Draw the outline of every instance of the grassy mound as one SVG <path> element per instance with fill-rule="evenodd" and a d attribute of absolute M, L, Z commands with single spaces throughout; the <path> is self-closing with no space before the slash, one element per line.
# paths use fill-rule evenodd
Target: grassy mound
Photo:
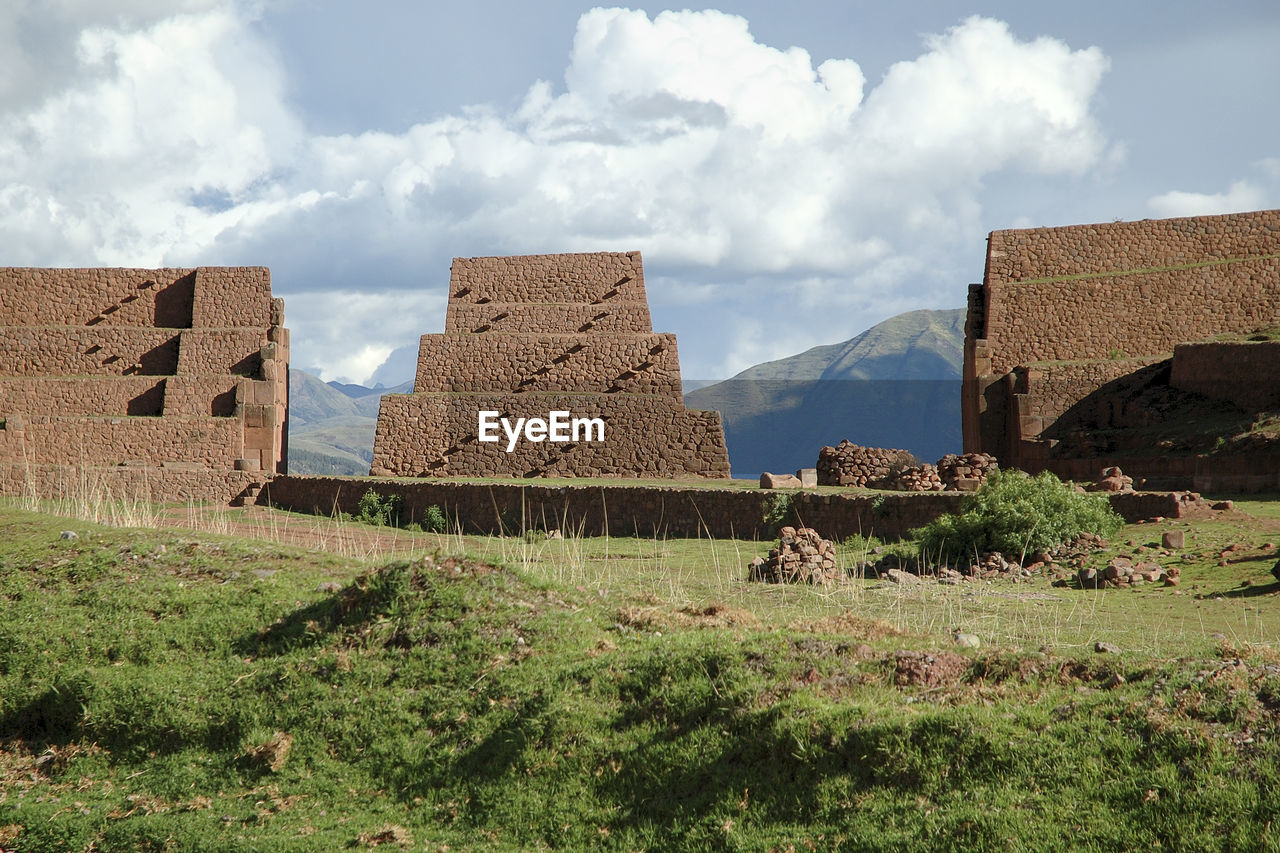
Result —
<path fill-rule="evenodd" d="M 918 634 L 848 615 L 785 624 L 732 608 L 622 599 L 467 558 L 416 558 L 371 567 L 298 549 L 169 532 L 121 531 L 77 524 L 79 539 L 59 539 L 64 522 L 4 509 L 0 585 L 0 846 L 28 850 L 615 849 L 1041 849 L 1089 847 L 1254 848 L 1277 844 L 1271 823 L 1280 807 L 1280 751 L 1272 737 L 1280 704 L 1280 661 L 1264 647 L 1224 648 L 1213 659 L 1166 661 L 1142 654 L 1070 656 L 1003 650 L 972 654 L 937 648 Z"/>

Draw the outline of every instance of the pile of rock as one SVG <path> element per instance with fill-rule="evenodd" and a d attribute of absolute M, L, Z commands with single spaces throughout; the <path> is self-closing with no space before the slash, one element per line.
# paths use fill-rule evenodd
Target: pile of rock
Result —
<path fill-rule="evenodd" d="M 1122 470 L 1115 465 L 1102 470 L 1100 477 L 1096 482 L 1087 486 L 1085 490 L 1095 492 L 1122 493 L 1134 492 L 1133 478 L 1123 474 Z"/>
<path fill-rule="evenodd" d="M 906 469 L 918 466 L 918 460 L 907 450 L 867 447 L 851 443 L 847 439 L 841 441 L 836 447 L 824 446 L 820 450 L 816 467 L 819 485 L 835 486 L 884 487 L 883 484 Z"/>
<path fill-rule="evenodd" d="M 967 453 L 962 455 L 948 454 L 937 462 L 937 471 L 945 490 L 974 491 L 986 482 L 988 476 L 999 468 L 995 456 L 983 453 Z"/>
<path fill-rule="evenodd" d="M 887 478 L 875 487 L 900 491 L 941 491 L 945 488 L 937 469 L 934 465 L 925 463 L 918 466 L 905 468 Z"/>
<path fill-rule="evenodd" d="M 748 580 L 772 583 L 796 583 L 827 584 L 833 582 L 839 574 L 836 563 L 834 543 L 821 537 L 815 529 L 804 527 L 798 529 L 788 526 L 779 530 L 780 538 L 778 544 L 770 550 L 768 558 L 756 557 L 748 566 Z"/>
<path fill-rule="evenodd" d="M 1143 561 L 1135 563 L 1130 558 L 1118 556 L 1110 561 L 1107 566 L 1100 570 L 1092 568 L 1082 567 L 1076 572 L 1076 580 L 1081 589 L 1116 588 L 1126 588 L 1161 582 L 1166 586 L 1177 586 L 1180 582 L 1180 568 L 1175 565 L 1163 567 L 1153 561 Z"/>

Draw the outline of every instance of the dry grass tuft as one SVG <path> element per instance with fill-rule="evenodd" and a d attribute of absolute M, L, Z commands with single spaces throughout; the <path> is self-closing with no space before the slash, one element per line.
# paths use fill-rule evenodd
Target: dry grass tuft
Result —
<path fill-rule="evenodd" d="M 250 762 L 274 772 L 280 771 L 287 760 L 294 739 L 292 735 L 281 731 L 276 731 L 265 741 L 259 744 L 250 746 L 244 754 Z"/>
<path fill-rule="evenodd" d="M 413 843 L 412 835 L 409 830 L 402 826 L 391 824 L 385 824 L 378 832 L 362 833 L 356 837 L 359 844 L 369 847 L 375 847 L 387 844 L 395 844 L 405 849 Z"/>

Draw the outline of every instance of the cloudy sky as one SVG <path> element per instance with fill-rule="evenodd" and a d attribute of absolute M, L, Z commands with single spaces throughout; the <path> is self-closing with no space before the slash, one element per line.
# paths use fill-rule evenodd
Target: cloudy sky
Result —
<path fill-rule="evenodd" d="M 442 330 L 449 264 L 454 256 L 641 249 L 656 328 L 678 334 L 685 377 L 720 378 L 761 361 L 844 339 L 904 309 L 961 307 L 967 283 L 981 278 L 985 235 L 990 229 L 1280 208 L 1280 3 L 980 2 L 722 2 L 716 9 L 606 8 L 566 0 L 430 3 L 406 0 L 2 0 L 0 15 L 0 264 L 46 266 L 269 265 L 293 332 L 293 364 L 332 379 L 393 384 L 408 378 L 417 336 Z"/>

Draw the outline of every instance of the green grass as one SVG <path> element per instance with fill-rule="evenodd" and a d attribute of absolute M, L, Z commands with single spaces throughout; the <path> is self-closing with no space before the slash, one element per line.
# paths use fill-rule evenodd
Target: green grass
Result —
<path fill-rule="evenodd" d="M 1188 560 L 1147 547 L 1174 524 L 1129 526 L 1114 539 L 1114 553 L 1144 553 L 1184 563 L 1182 588 L 1081 593 L 1034 584 L 892 587 L 870 581 L 803 589 L 745 583 L 743 567 L 768 544 L 740 541 L 422 536 L 414 540 L 441 554 L 368 562 L 278 544 L 181 531 L 115 529 L 0 507 L 0 846 L 25 850 L 331 850 L 371 848 L 439 850 L 1131 849 L 1256 849 L 1280 846 L 1280 750 L 1274 737 L 1280 700 L 1280 624 L 1264 541 L 1280 541 L 1278 504 L 1241 500 L 1238 514 L 1189 527 Z M 899 684 L 899 649 L 950 657 L 952 627 L 976 631 L 985 642 L 936 685 Z M 1121 645 L 1121 656 L 1093 654 L 1095 638 Z M 855 560 L 870 541 L 841 554 Z"/>

